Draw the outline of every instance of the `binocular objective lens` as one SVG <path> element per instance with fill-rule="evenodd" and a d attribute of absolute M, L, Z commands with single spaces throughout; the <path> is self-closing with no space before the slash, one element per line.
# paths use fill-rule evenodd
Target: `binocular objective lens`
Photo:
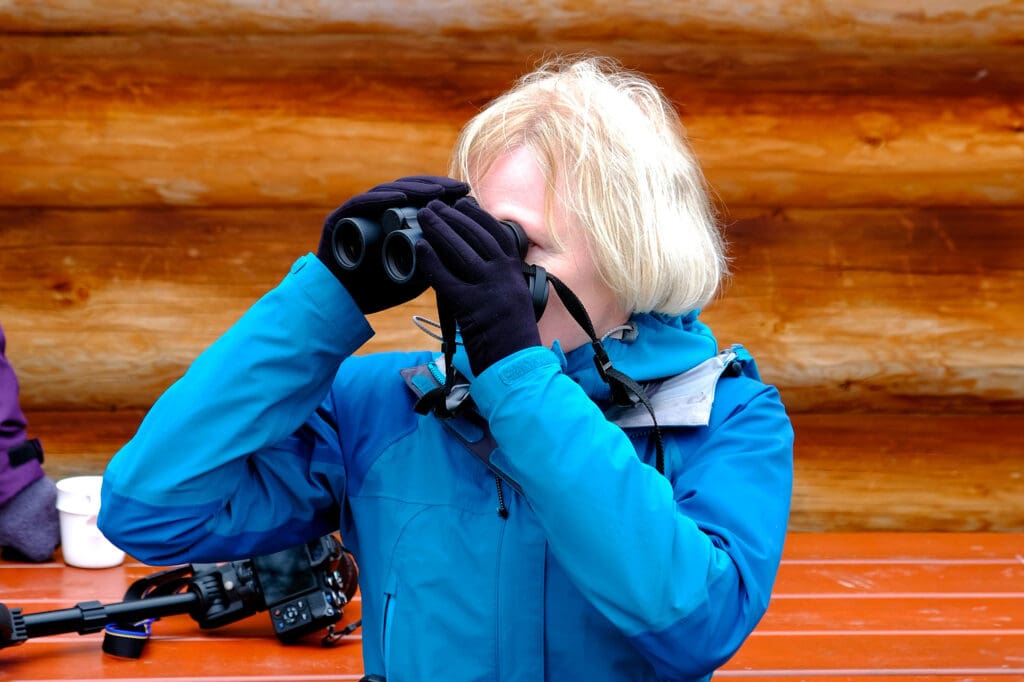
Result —
<path fill-rule="evenodd" d="M 377 228 L 374 224 L 358 219 L 353 218 L 340 221 L 334 231 L 333 242 L 335 257 L 340 266 L 349 270 L 353 270 L 359 267 L 363 261 L 367 246 L 365 230 Z"/>
<path fill-rule="evenodd" d="M 352 262 L 357 261 L 362 252 L 361 245 L 356 243 L 348 242 L 344 242 L 342 246 L 346 259 Z"/>
<path fill-rule="evenodd" d="M 413 277 L 416 269 L 415 244 L 414 238 L 419 235 L 413 235 L 402 233 L 392 233 L 386 241 L 385 252 L 385 263 L 387 274 L 393 281 L 401 283 L 407 281 Z"/>

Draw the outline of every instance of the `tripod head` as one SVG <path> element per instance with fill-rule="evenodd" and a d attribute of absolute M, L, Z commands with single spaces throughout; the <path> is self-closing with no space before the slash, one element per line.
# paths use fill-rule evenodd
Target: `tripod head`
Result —
<path fill-rule="evenodd" d="M 30 638 L 72 632 L 83 634 L 108 630 L 103 650 L 120 655 L 139 656 L 126 653 L 110 638 L 119 634 L 148 632 L 148 623 L 164 616 L 186 613 L 204 629 L 217 628 L 267 610 L 279 641 L 289 643 L 318 630 L 328 629 L 327 641 L 335 636 L 333 625 L 342 619 L 342 609 L 353 596 L 358 584 L 358 572 L 349 552 L 332 534 L 316 540 L 268 555 L 220 564 L 196 563 L 164 570 L 135 581 L 126 592 L 125 601 L 106 605 L 96 601 L 82 602 L 72 608 L 31 614 L 0 604 L 0 648 L 19 644 Z M 132 639 L 139 640 L 138 634 L 130 634 Z"/>

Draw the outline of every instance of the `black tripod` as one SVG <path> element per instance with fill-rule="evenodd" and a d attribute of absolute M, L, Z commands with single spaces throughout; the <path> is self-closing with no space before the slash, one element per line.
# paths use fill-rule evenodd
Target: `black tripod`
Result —
<path fill-rule="evenodd" d="M 108 653 L 135 658 L 140 655 L 152 621 L 168 615 L 188 614 L 204 629 L 218 628 L 265 610 L 269 611 L 276 636 L 284 643 L 292 642 L 307 634 L 327 628 L 324 644 L 332 644 L 359 625 L 355 622 L 339 634 L 333 628 L 342 617 L 342 610 L 356 591 L 358 576 L 356 567 L 348 552 L 334 536 L 329 535 L 309 543 L 269 555 L 221 564 L 191 564 L 158 572 L 135 582 L 127 591 L 125 601 L 109 604 L 88 600 L 70 608 L 29 614 L 0 603 L 0 648 L 17 645 L 31 638 L 73 632 L 87 634 L 107 630 L 103 647 Z"/>

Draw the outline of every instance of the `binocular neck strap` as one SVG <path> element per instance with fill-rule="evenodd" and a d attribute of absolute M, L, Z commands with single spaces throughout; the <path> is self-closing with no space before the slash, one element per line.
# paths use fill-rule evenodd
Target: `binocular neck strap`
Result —
<path fill-rule="evenodd" d="M 437 304 L 440 321 L 442 340 L 441 349 L 444 357 L 445 371 L 444 395 L 447 396 L 455 385 L 457 373 L 455 369 L 454 358 L 457 347 L 457 325 L 455 317 L 450 310 L 447 304 L 438 295 Z M 443 400 L 440 406 L 446 408 Z"/>
<path fill-rule="evenodd" d="M 546 276 L 569 313 L 590 338 L 594 354 L 594 361 L 601 379 L 610 386 L 613 403 L 624 406 L 631 406 L 639 403 L 643 405 L 650 415 L 653 423 L 652 437 L 656 451 L 656 468 L 660 474 L 664 474 L 664 448 L 661 429 L 658 424 L 654 410 L 646 393 L 640 384 L 627 375 L 614 368 L 602 342 L 598 337 L 584 305 L 569 287 L 549 272 Z"/>
<path fill-rule="evenodd" d="M 448 398 L 455 386 L 457 373 L 454 364 L 454 357 L 457 346 L 457 324 L 454 316 L 440 295 L 436 295 L 436 302 L 441 332 L 441 347 L 444 365 L 444 383 L 428 391 L 418 398 L 414 406 L 415 413 L 424 414 L 431 412 L 440 419 L 446 419 L 454 416 L 454 410 L 448 406 Z"/>
<path fill-rule="evenodd" d="M 650 414 L 653 424 L 652 437 L 656 451 L 656 469 L 664 475 L 664 449 L 661 429 L 658 424 L 654 410 L 646 393 L 640 384 L 614 367 L 601 341 L 597 336 L 591 320 L 583 304 L 567 285 L 550 273 L 544 273 L 569 313 L 590 338 L 596 367 L 602 380 L 609 385 L 613 401 L 618 405 L 631 406 L 640 402 Z M 428 392 L 417 401 L 416 411 L 422 413 L 433 411 L 436 416 L 443 419 L 453 416 L 452 410 L 448 407 L 446 399 L 455 386 L 456 374 L 453 361 L 457 344 L 457 328 L 455 318 L 439 295 L 437 305 L 440 322 L 445 371 L 445 383 Z"/>

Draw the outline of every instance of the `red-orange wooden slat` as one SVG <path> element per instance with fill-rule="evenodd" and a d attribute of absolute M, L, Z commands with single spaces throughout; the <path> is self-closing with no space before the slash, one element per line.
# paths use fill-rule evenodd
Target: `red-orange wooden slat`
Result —
<path fill-rule="evenodd" d="M 940 636 L 929 633 L 916 634 L 912 632 L 872 634 L 850 633 L 760 635 L 756 633 L 749 638 L 740 651 L 724 668 L 730 670 L 784 671 L 779 674 L 787 677 L 796 672 L 811 675 L 826 672 L 848 674 L 868 674 L 873 671 L 888 671 L 892 673 L 949 675 L 963 679 L 974 674 L 1015 674 L 1024 680 L 1024 632 L 1010 633 L 968 633 Z"/>
<path fill-rule="evenodd" d="M 951 563 L 956 560 L 932 561 L 914 561 L 887 563 L 883 559 L 870 562 L 802 563 L 785 565 L 775 584 L 774 598 L 813 597 L 819 599 L 840 596 L 872 597 L 890 594 L 989 593 L 1002 591 L 1024 596 L 1024 563 L 1011 560 L 982 560 L 986 563 Z"/>
<path fill-rule="evenodd" d="M 753 671 L 740 671 L 728 669 L 715 673 L 714 680 L 742 678 L 746 682 L 777 682 L 781 680 L 799 680 L 799 682 L 963 682 L 1005 682 L 1022 679 L 1019 673 L 1014 671 L 996 672 L 989 674 L 980 674 L 970 673 L 968 677 L 958 677 L 945 674 L 929 674 L 923 671 L 907 670 L 894 674 L 878 674 L 875 670 L 859 674 L 845 674 L 839 671 L 834 671 L 809 674 L 805 671 L 793 670 L 761 672 Z"/>
<path fill-rule="evenodd" d="M 810 597 L 799 599 L 776 599 L 772 601 L 767 612 L 758 627 L 759 633 L 784 632 L 875 632 L 892 630 L 946 632 L 973 630 L 1024 631 L 1024 592 L 1016 594 L 989 593 L 982 595 L 917 595 L 864 599 L 855 594 L 843 599 L 817 599 Z"/>

